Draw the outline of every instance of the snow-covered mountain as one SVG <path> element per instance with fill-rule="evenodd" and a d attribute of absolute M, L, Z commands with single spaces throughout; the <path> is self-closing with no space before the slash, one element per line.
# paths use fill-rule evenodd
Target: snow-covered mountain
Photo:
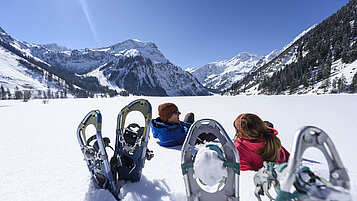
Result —
<path fill-rule="evenodd" d="M 20 57 L 30 63 L 41 67 L 45 66 L 45 70 L 51 71 L 51 73 L 58 75 L 69 82 L 74 82 L 79 88 L 83 88 L 92 93 L 108 93 L 107 90 L 114 90 L 118 93 L 124 91 L 131 93 L 129 94 L 144 95 L 178 96 L 185 95 L 208 95 L 207 91 L 192 75 L 169 62 L 159 50 L 155 44 L 151 42 L 143 42 L 136 39 L 131 39 L 111 46 L 99 48 L 89 48 L 72 50 L 56 44 L 38 45 L 20 41 L 15 39 L 9 35 L 2 29 L 0 29 L 0 45 L 11 54 Z M 8 66 L 15 66 L 19 68 L 27 67 L 13 61 L 11 65 L 3 59 L 2 64 Z M 5 87 L 12 88 L 5 83 Z M 29 81 L 27 85 L 32 85 Z M 91 86 L 88 86 L 89 82 Z"/>
<path fill-rule="evenodd" d="M 319 24 L 315 25 L 304 31 L 299 35 L 290 43 L 284 47 L 281 54 L 266 64 L 254 70 L 241 80 L 235 83 L 223 93 L 232 95 L 241 94 L 255 95 L 258 94 L 313 94 L 336 93 L 357 93 L 357 42 L 356 44 L 357 35 L 355 31 L 356 17 L 353 13 L 356 13 L 357 5 L 356 1 L 350 1 L 348 4 Z"/>
<path fill-rule="evenodd" d="M 148 42 L 143 42 L 136 39 L 130 39 L 125 41 L 111 46 L 100 48 L 88 48 L 76 50 L 59 51 L 54 51 L 46 46 L 36 46 L 34 47 L 30 45 L 29 49 L 33 55 L 50 64 L 54 66 L 75 72 L 81 74 L 87 73 L 105 64 L 114 60 L 126 58 L 140 56 L 150 60 L 154 63 L 165 63 L 169 62 L 162 54 L 154 43 Z"/>
<path fill-rule="evenodd" d="M 64 79 L 48 71 L 49 65 L 39 59 L 32 56 L 28 52 L 24 51 L 23 52 L 19 51 L 25 43 L 17 43 L 17 41 L 5 33 L 5 31 L 0 28 L 0 71 L 1 99 L 17 98 L 24 98 L 24 94 L 26 93 L 38 98 L 66 97 L 74 95 L 73 91 L 75 88 L 78 92 L 83 90 L 79 87 L 69 83 Z"/>
<path fill-rule="evenodd" d="M 281 53 L 279 50 L 275 50 L 266 56 L 262 57 L 258 55 L 246 52 L 241 53 L 231 59 L 227 60 L 219 61 L 210 63 L 204 66 L 197 69 L 193 68 L 187 69 L 186 71 L 190 72 L 198 81 L 202 83 L 205 87 L 217 90 L 222 90 L 230 86 L 235 82 L 243 78 L 250 71 L 258 66 L 261 66 L 268 62 Z"/>
<path fill-rule="evenodd" d="M 267 68 L 263 73 L 271 74 L 279 70 L 284 66 L 296 61 L 296 55 L 294 58 L 295 49 L 292 50 L 290 47 L 297 41 L 316 26 L 316 24 L 309 28 L 310 29 L 305 30 L 292 40 L 293 41 L 286 45 L 280 50 L 274 50 L 267 55 L 262 57 L 254 54 L 245 52 L 241 53 L 229 60 L 218 61 L 210 63 L 202 67 L 198 68 L 189 68 L 185 70 L 190 72 L 198 81 L 202 83 L 205 87 L 217 90 L 223 90 L 228 88 L 234 83 L 239 81 L 246 76 L 249 72 L 253 72 L 257 70 L 266 64 L 267 64 L 282 53 L 282 52 L 287 51 L 287 53 L 285 57 L 277 61 L 273 64 L 271 68 Z"/>
<path fill-rule="evenodd" d="M 34 70 L 24 59 L 12 53 L 0 45 L 0 83 L 2 87 L 11 89 L 13 91 L 16 87 L 20 91 L 29 90 L 33 90 L 35 89 L 41 91 L 47 91 L 48 88 L 55 89 L 56 92 L 62 89 L 59 85 L 54 82 L 50 82 L 44 75 L 44 73 L 48 74 L 48 72 L 42 70 L 38 71 Z"/>

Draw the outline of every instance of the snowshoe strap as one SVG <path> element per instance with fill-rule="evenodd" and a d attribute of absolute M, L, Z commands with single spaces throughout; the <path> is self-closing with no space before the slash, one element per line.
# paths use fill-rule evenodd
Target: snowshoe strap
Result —
<path fill-rule="evenodd" d="M 193 168 L 193 162 L 187 162 L 189 163 L 185 163 L 181 164 L 182 174 L 185 175 L 188 173 L 188 169 L 191 168 Z"/>
<path fill-rule="evenodd" d="M 223 166 L 227 168 L 232 168 L 236 174 L 240 175 L 240 163 L 230 162 L 226 161 L 226 160 L 221 149 L 216 145 L 212 144 L 207 144 L 206 147 L 217 152 L 218 153 L 218 157 L 224 161 Z M 182 173 L 183 175 L 187 174 L 188 168 L 193 168 L 193 164 L 195 160 L 193 158 L 193 161 L 191 162 L 181 164 Z"/>
<path fill-rule="evenodd" d="M 223 166 L 228 168 L 232 168 L 236 174 L 240 175 L 240 164 L 238 163 L 229 162 L 225 161 L 223 164 Z M 193 163 L 195 162 L 187 162 L 189 163 L 185 163 L 181 164 L 181 168 L 182 172 L 183 175 L 187 174 L 189 168 L 193 168 Z"/>
<path fill-rule="evenodd" d="M 236 174 L 240 175 L 240 163 L 239 163 L 224 161 L 223 166 L 228 168 L 232 168 Z"/>
<path fill-rule="evenodd" d="M 308 167 L 304 167 L 300 169 L 299 174 L 297 174 L 295 179 L 294 186 L 297 191 L 298 192 L 303 193 L 307 193 L 308 191 L 307 186 L 312 186 L 316 184 L 316 180 L 320 178 L 314 174 Z M 304 179 L 302 176 L 302 174 L 307 174 L 309 178 Z"/>
<path fill-rule="evenodd" d="M 226 161 L 226 160 L 221 149 L 216 145 L 212 144 L 208 144 L 207 146 L 206 144 L 206 147 L 217 152 L 219 157 L 220 158 L 224 161 L 223 166 L 228 168 L 232 168 L 233 169 L 235 173 L 239 175 L 240 173 L 240 163 L 230 162 Z"/>
<path fill-rule="evenodd" d="M 221 149 L 216 145 L 212 144 L 209 144 L 205 146 L 211 150 L 216 151 L 218 155 L 221 160 L 225 160 L 225 158 Z"/>
<path fill-rule="evenodd" d="M 129 125 L 128 126 L 124 131 L 124 138 L 125 142 L 131 146 L 135 146 L 134 145 L 139 137 L 140 138 L 143 135 L 145 127 L 140 127 L 138 124 L 134 123 L 133 123 Z M 136 128 L 137 129 L 136 131 L 132 128 Z"/>
<path fill-rule="evenodd" d="M 86 142 L 86 145 L 89 146 L 90 146 L 90 144 L 92 141 L 97 139 L 96 136 L 97 135 L 94 135 L 89 138 L 88 139 Z"/>
<path fill-rule="evenodd" d="M 287 163 L 282 163 L 282 164 L 271 162 L 263 162 L 263 167 L 256 172 L 254 176 L 254 183 L 256 187 L 255 192 L 254 192 L 256 197 L 260 200 L 261 200 L 260 195 L 266 195 L 270 200 L 274 200 L 274 198 L 270 195 L 269 191 L 272 186 L 274 186 L 276 192 L 277 191 L 278 191 L 279 186 L 279 182 L 277 178 L 278 174 L 282 174 L 282 173 L 287 166 Z"/>
<path fill-rule="evenodd" d="M 110 146 L 110 139 L 106 137 L 104 137 L 103 140 L 104 146 L 105 148 L 108 147 L 112 149 L 114 151 L 113 147 Z M 86 145 L 89 146 L 90 146 L 90 144 L 92 141 L 97 139 L 96 135 L 91 136 L 86 142 Z M 99 148 L 98 141 L 95 141 L 93 145 L 94 150 L 97 152 L 99 152 Z"/>

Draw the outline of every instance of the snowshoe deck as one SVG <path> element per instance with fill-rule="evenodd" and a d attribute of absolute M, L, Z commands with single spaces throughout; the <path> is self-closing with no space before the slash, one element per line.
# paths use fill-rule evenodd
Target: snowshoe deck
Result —
<path fill-rule="evenodd" d="M 239 183 L 240 165 L 239 156 L 236 148 L 224 129 L 217 121 L 210 119 L 201 119 L 203 120 L 196 121 L 191 127 L 182 148 L 181 166 L 186 188 L 187 199 L 190 201 L 203 200 L 232 200 L 239 201 Z M 200 135 L 205 135 L 207 134 L 216 136 L 219 142 L 222 147 L 222 152 L 224 156 L 225 160 L 224 165 L 227 169 L 228 175 L 224 182 L 224 186 L 215 192 L 214 193 L 206 191 L 199 186 L 203 184 L 198 184 L 199 180 L 193 179 L 194 171 L 193 167 L 196 148 L 195 147 L 196 141 Z M 220 149 L 218 146 L 216 148 Z"/>

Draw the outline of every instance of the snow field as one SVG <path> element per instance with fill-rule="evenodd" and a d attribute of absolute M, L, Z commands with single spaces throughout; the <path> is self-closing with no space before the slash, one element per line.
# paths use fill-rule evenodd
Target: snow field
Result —
<path fill-rule="evenodd" d="M 0 131 L 1 135 L 0 146 L 0 154 L 1 158 L 0 167 L 0 200 L 78 200 L 105 201 L 114 200 L 108 191 L 96 188 L 91 180 L 76 138 L 76 131 L 80 122 L 89 111 L 99 109 L 103 116 L 102 135 L 110 138 L 114 143 L 117 116 L 121 109 L 132 101 L 139 98 L 145 98 L 150 101 L 153 109 L 153 118 L 157 117 L 157 108 L 159 104 L 166 102 L 174 102 L 178 106 L 181 113 L 181 120 L 187 112 L 194 112 L 196 120 L 204 118 L 211 118 L 217 120 L 225 129 L 232 139 L 234 135 L 233 121 L 241 113 L 249 112 L 259 115 L 262 119 L 271 121 L 279 132 L 278 136 L 287 150 L 291 150 L 293 138 L 295 131 L 303 126 L 310 125 L 316 126 L 324 130 L 332 139 L 349 173 L 353 198 L 357 201 L 357 163 L 355 159 L 356 148 L 357 102 L 357 95 L 307 95 L 305 96 L 240 96 L 230 97 L 226 96 L 196 97 L 122 97 L 107 99 L 76 99 L 50 100 L 48 104 L 44 104 L 39 100 L 32 100 L 26 103 L 19 101 L 0 101 Z M 150 161 L 146 161 L 140 182 L 125 184 L 121 190 L 120 196 L 124 200 L 185 200 L 185 188 L 180 168 L 181 158 L 181 147 L 165 148 L 159 146 L 151 135 L 148 147 L 154 151 L 155 157 Z M 253 179 L 254 171 L 241 172 L 240 181 L 240 194 L 241 200 L 255 200 Z M 327 172 L 327 167 L 321 153 L 313 149 L 309 149 L 303 157 L 323 162 L 317 166 L 312 164 L 312 168 L 322 172 Z"/>

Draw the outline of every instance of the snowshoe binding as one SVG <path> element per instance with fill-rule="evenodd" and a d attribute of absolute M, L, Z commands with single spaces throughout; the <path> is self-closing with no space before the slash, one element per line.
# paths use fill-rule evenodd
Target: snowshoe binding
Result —
<path fill-rule="evenodd" d="M 224 129 L 217 121 L 210 119 L 201 119 L 203 120 L 196 121 L 190 128 L 182 148 L 181 166 L 186 188 L 187 200 L 191 201 L 202 200 L 230 200 L 239 201 L 239 183 L 240 165 L 239 156 L 236 148 Z M 217 139 L 217 144 L 210 144 L 205 146 L 212 150 L 215 150 L 223 161 L 223 165 L 227 172 L 227 177 L 222 179 L 218 186 L 217 190 L 214 192 L 209 192 L 204 188 L 205 184 L 201 182 L 201 180 L 197 178 L 195 180 L 194 162 L 197 149 L 195 145 L 199 136 L 204 137 L 204 135 L 215 136 Z"/>
<path fill-rule="evenodd" d="M 265 161 L 263 167 L 255 174 L 254 181 L 256 187 L 255 192 L 256 197 L 261 200 L 260 195 L 264 195 L 268 196 L 270 200 L 284 201 L 289 200 L 349 200 L 350 196 L 349 192 L 350 186 L 349 177 L 346 170 L 332 141 L 326 133 L 317 127 L 307 126 L 297 131 L 297 132 L 294 138 L 294 144 L 288 163 L 279 164 Z M 329 167 L 329 180 L 314 174 L 309 167 L 300 165 L 304 151 L 309 147 L 314 147 L 320 150 L 325 157 Z M 276 198 L 270 194 L 270 190 L 273 186 L 275 190 Z M 295 188 L 294 192 L 290 192 L 293 186 Z"/>

